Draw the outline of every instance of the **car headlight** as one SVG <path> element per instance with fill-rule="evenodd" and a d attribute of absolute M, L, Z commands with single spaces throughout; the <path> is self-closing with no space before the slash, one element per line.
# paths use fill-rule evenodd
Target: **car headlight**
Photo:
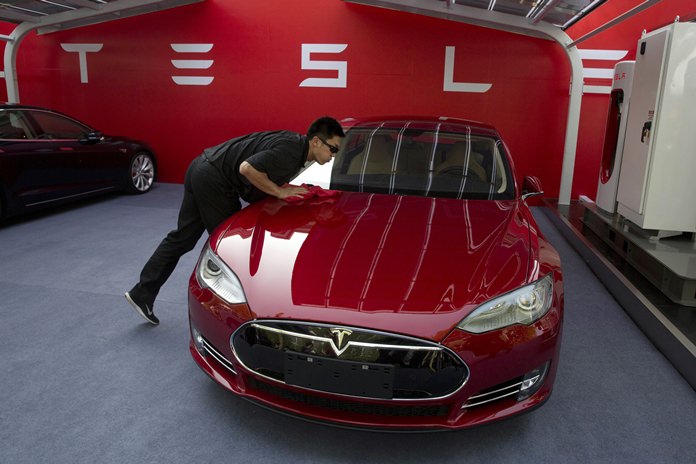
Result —
<path fill-rule="evenodd" d="M 206 243 L 198 264 L 196 272 L 197 280 L 202 287 L 208 288 L 224 300 L 229 303 L 233 304 L 246 302 L 246 298 L 241 284 L 237 277 L 210 248 Z"/>
<path fill-rule="evenodd" d="M 481 333 L 517 324 L 531 324 L 546 314 L 550 308 L 553 297 L 553 274 L 551 273 L 531 284 L 489 301 L 481 305 L 457 325 L 459 329 L 474 333 Z"/>

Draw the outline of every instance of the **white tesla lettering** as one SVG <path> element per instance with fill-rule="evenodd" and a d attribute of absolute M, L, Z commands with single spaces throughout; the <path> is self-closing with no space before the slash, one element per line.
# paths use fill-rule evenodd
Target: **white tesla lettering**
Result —
<path fill-rule="evenodd" d="M 583 78 L 604 79 L 610 80 L 615 78 L 613 67 L 615 63 L 625 57 L 629 51 L 625 50 L 613 50 L 591 49 L 577 49 L 582 60 L 593 60 L 607 62 L 612 68 L 605 68 L 583 67 Z M 611 91 L 611 85 L 583 85 L 583 93 L 600 94 L 609 94 Z"/>
<path fill-rule="evenodd" d="M 314 87 L 343 88 L 347 88 L 347 61 L 319 61 L 311 59 L 311 53 L 341 53 L 347 48 L 348 44 L 302 44 L 301 59 L 301 68 L 304 70 L 335 70 L 339 74 L 334 78 L 308 78 L 303 80 L 299 85 L 301 87 Z"/>
<path fill-rule="evenodd" d="M 99 52 L 103 48 L 103 44 L 82 44 L 76 43 L 68 44 L 60 43 L 64 51 L 74 53 L 74 52 L 78 53 L 80 72 L 80 83 L 88 83 L 88 71 L 87 66 L 86 53 L 95 52 Z"/>
<path fill-rule="evenodd" d="M 178 53 L 206 53 L 212 50 L 214 44 L 170 44 L 171 48 Z"/>
<path fill-rule="evenodd" d="M 613 50 L 591 49 L 577 49 L 582 59 L 592 60 L 613 61 L 617 61 L 623 58 L 627 55 L 628 51 L 626 50 Z"/>
<path fill-rule="evenodd" d="M 348 61 L 333 61 L 312 59 L 312 54 L 339 54 L 347 49 L 348 44 L 329 44 L 316 43 L 312 44 L 301 44 L 301 70 L 333 71 L 337 73 L 336 77 L 309 77 L 300 82 L 299 87 L 332 88 L 347 88 L 347 77 Z M 197 59 L 199 55 L 209 53 L 215 45 L 211 43 L 171 43 L 170 47 L 178 54 L 187 54 L 179 59 L 171 59 L 171 65 L 178 70 L 203 70 L 210 69 L 215 61 L 204 56 L 205 59 Z M 455 46 L 445 46 L 445 59 L 443 91 L 451 92 L 485 93 L 492 87 L 492 83 L 454 82 Z M 60 44 L 64 51 L 78 53 L 79 59 L 81 82 L 88 83 L 88 75 L 86 54 L 101 51 L 104 44 Z M 213 82 L 215 76 L 177 75 L 170 75 L 171 79 L 178 85 L 208 86 Z M 584 59 L 593 59 L 606 60 L 622 58 L 628 52 L 619 50 L 598 50 L 594 52 L 606 52 L 600 55 L 594 54 L 582 54 L 582 52 L 593 52 L 590 50 L 579 50 Z M 613 74 L 607 75 L 607 71 L 586 68 L 586 77 L 612 78 Z M 199 54 L 193 60 L 190 54 Z"/>
<path fill-rule="evenodd" d="M 444 76 L 444 84 L 443 91 L 449 92 L 485 93 L 492 87 L 492 83 L 470 83 L 454 82 L 454 73 L 455 51 L 455 46 L 446 46 Z"/>
<path fill-rule="evenodd" d="M 209 69 L 213 64 L 215 60 L 205 59 L 176 59 L 171 61 L 172 65 L 177 69 Z M 173 76 L 170 77 L 178 85 L 189 85 L 206 86 L 211 84 L 214 80 L 214 76 Z M 171 48 L 178 53 L 209 53 L 215 44 L 170 44 Z"/>

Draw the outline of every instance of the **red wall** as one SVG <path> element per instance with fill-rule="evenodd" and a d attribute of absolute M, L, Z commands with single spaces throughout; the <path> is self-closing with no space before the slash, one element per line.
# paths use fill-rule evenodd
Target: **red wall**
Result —
<path fill-rule="evenodd" d="M 511 149 L 519 175 L 538 174 L 549 197 L 558 196 L 568 100 L 569 65 L 561 47 L 549 41 L 400 12 L 344 3 L 339 0 L 304 0 L 300 2 L 236 2 L 209 0 L 193 5 L 62 32 L 27 37 L 20 48 L 17 62 L 21 102 L 51 107 L 69 113 L 107 133 L 126 135 L 149 141 L 160 158 L 160 181 L 181 183 L 187 163 L 204 148 L 249 131 L 286 128 L 302 132 L 315 117 L 326 114 L 339 118 L 379 114 L 445 115 L 486 121 L 497 127 Z M 585 194 L 594 198 L 608 96 L 591 95 L 583 98 L 583 119 L 572 195 Z M 347 44 L 347 48 L 339 54 L 312 54 L 312 60 L 348 62 L 346 88 L 299 87 L 305 78 L 336 78 L 336 71 L 302 70 L 301 44 Z M 454 82 L 492 83 L 487 93 L 444 92 L 443 85 L 446 46 L 456 46 Z M 585 48 L 634 48 L 639 33 L 621 32 L 616 28 L 581 46 Z M 60 44 L 102 43 L 102 51 L 87 54 L 88 83 L 81 83 L 77 54 L 64 51 Z M 215 61 L 209 69 L 176 70 L 170 61 L 177 59 L 205 59 Z M 176 53 L 169 45 L 173 43 L 211 43 L 214 47 L 207 53 Z M 174 83 L 171 76 L 211 76 L 215 78 L 209 86 L 182 86 Z M 600 8 L 579 25 L 591 29 L 604 22 Z M 693 0 L 663 1 L 661 8 L 672 11 L 665 3 L 687 4 Z M 585 32 L 577 25 L 571 33 L 580 36 Z M 611 6 L 636 2 L 612 0 Z"/>
<path fill-rule="evenodd" d="M 338 118 L 377 114 L 407 114 L 444 115 L 482 120 L 497 125 L 513 153 L 519 174 L 539 174 L 551 196 L 558 191 L 565 122 L 569 68 L 563 51 L 551 42 L 404 13 L 326 0 L 306 0 L 302 2 L 235 2 L 209 0 L 202 3 L 68 31 L 26 38 L 17 57 L 21 103 L 42 105 L 65 111 L 107 132 L 138 137 L 152 143 L 161 162 L 160 181 L 180 182 L 189 160 L 206 147 L 249 131 L 284 127 L 303 132 L 314 118 L 327 113 Z M 341 54 L 312 55 L 313 59 L 347 61 L 347 88 L 320 88 L 298 87 L 306 77 L 334 77 L 337 72 L 302 70 L 301 49 L 303 43 L 349 44 Z M 177 73 L 170 60 L 184 57 L 171 50 L 170 43 L 214 43 L 212 51 L 195 57 L 215 60 L 211 69 Z M 443 92 L 445 46 L 456 46 L 454 81 L 492 83 L 487 94 Z M 63 52 L 60 43 L 104 43 L 102 51 L 87 54 L 88 83 L 81 83 L 77 53 Z M 210 86 L 178 86 L 170 77 L 184 74 L 215 77 Z"/>

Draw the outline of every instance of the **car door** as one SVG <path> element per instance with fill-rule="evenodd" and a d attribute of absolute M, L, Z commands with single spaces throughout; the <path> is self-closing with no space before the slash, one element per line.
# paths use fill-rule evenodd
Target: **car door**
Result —
<path fill-rule="evenodd" d="M 116 181 L 115 176 L 116 168 L 119 164 L 119 153 L 106 141 L 97 140 L 89 141 L 85 138 L 93 129 L 71 118 L 53 112 L 40 110 L 32 110 L 28 112 L 38 129 L 38 138 L 50 141 L 56 158 L 64 160 L 72 168 L 70 189 L 75 192 L 88 193 L 112 189 Z"/>
<path fill-rule="evenodd" d="M 79 165 L 79 158 L 75 153 L 59 151 L 50 140 L 40 138 L 39 130 L 24 109 L 1 109 L 0 114 L 0 154 L 2 158 L 2 181 L 7 192 L 9 202 L 21 207 L 32 207 L 42 205 L 72 194 Z"/>

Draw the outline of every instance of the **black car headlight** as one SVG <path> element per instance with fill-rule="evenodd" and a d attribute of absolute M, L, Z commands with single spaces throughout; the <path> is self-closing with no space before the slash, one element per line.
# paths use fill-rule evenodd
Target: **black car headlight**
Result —
<path fill-rule="evenodd" d="M 551 305 L 553 297 L 553 274 L 550 273 L 538 281 L 491 300 L 481 305 L 458 324 L 457 328 L 473 333 L 482 333 L 516 324 L 522 324 L 529 325 L 538 320 L 547 313 Z"/>
<path fill-rule="evenodd" d="M 200 258 L 196 272 L 196 276 L 199 284 L 203 287 L 209 289 L 225 301 L 232 304 L 245 303 L 246 299 L 242 286 L 239 280 L 232 270 L 211 250 L 207 243 Z"/>

